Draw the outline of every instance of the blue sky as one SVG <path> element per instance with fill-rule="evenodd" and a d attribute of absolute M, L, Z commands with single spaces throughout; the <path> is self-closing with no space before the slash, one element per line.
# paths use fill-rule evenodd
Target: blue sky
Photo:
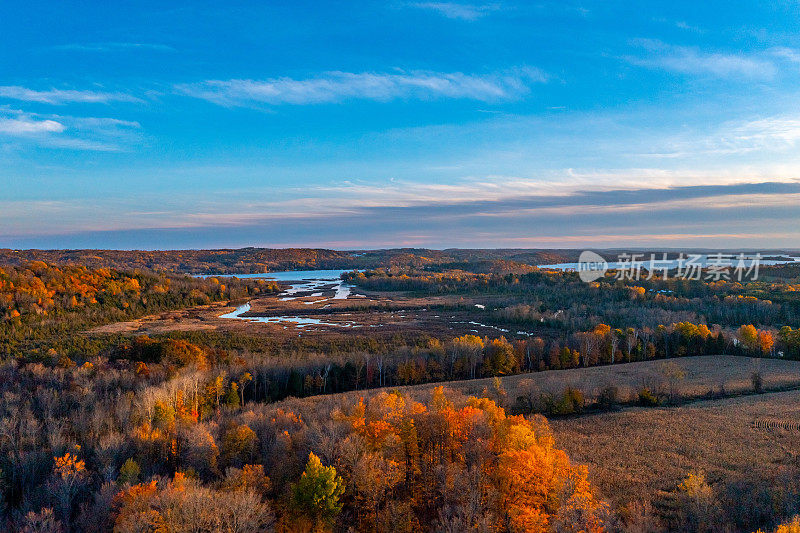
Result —
<path fill-rule="evenodd" d="M 800 247 L 800 2 L 789 2 L 401 2 L 6 2 L 0 5 L 0 247 L 182 248 L 257 246 L 390 247 L 609 247 L 613 246 Z"/>

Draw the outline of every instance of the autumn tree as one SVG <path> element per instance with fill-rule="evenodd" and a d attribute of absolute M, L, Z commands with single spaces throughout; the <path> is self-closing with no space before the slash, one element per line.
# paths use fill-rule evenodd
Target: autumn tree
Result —
<path fill-rule="evenodd" d="M 800 516 L 794 516 L 791 520 L 779 525 L 775 531 L 775 533 L 800 533 Z M 762 533 L 760 529 L 758 533 Z"/>
<path fill-rule="evenodd" d="M 484 357 L 483 370 L 484 374 L 492 376 L 506 375 L 512 373 L 515 367 L 516 359 L 514 353 L 513 347 L 503 336 L 498 339 L 494 339 L 486 343 L 484 350 L 485 354 Z"/>
<path fill-rule="evenodd" d="M 246 425 L 233 424 L 225 432 L 222 438 L 221 447 L 221 457 L 224 464 L 239 467 L 247 463 L 252 463 L 258 450 L 259 441 L 257 436 L 253 430 Z"/>
<path fill-rule="evenodd" d="M 666 379 L 669 390 L 669 397 L 670 401 L 674 401 L 677 397 L 679 391 L 677 386 L 686 378 L 686 372 L 683 367 L 673 361 L 669 361 L 661 364 L 659 370 L 662 376 Z"/>
<path fill-rule="evenodd" d="M 334 466 L 323 466 L 318 456 L 310 451 L 308 461 L 299 481 L 292 488 L 292 501 L 295 511 L 311 519 L 315 529 L 322 530 L 330 527 L 333 521 L 342 509 L 341 497 L 345 490 L 345 483 L 338 475 Z"/>
<path fill-rule="evenodd" d="M 738 329 L 737 336 L 742 345 L 751 350 L 755 350 L 758 345 L 758 330 L 751 324 L 749 325 L 743 325 Z"/>
<path fill-rule="evenodd" d="M 62 521 L 68 522 L 70 518 L 75 497 L 85 482 L 88 474 L 87 474 L 85 462 L 75 454 L 68 452 L 65 455 L 54 458 L 53 478 L 51 481 L 51 494 L 56 499 L 58 512 Z"/>
<path fill-rule="evenodd" d="M 771 354 L 773 349 L 774 343 L 774 339 L 772 333 L 769 331 L 763 330 L 759 330 L 758 335 L 757 341 L 759 349 L 761 353 L 767 355 Z"/>
<path fill-rule="evenodd" d="M 693 471 L 680 483 L 678 489 L 681 505 L 681 511 L 687 530 L 703 532 L 704 531 L 713 531 L 716 522 L 717 504 L 713 489 L 706 480 L 704 473 Z"/>
<path fill-rule="evenodd" d="M 462 359 L 466 364 L 470 378 L 475 378 L 476 370 L 483 354 L 484 346 L 484 341 L 480 337 L 473 335 L 464 335 L 453 339 L 451 346 L 452 353 L 455 360 Z"/>
<path fill-rule="evenodd" d="M 116 495 L 112 504 L 115 532 L 122 533 L 149 531 L 223 531 L 231 533 L 258 533 L 272 531 L 275 518 L 271 507 L 262 501 L 261 497 L 251 490 L 244 488 L 229 490 L 218 490 L 202 486 L 197 482 L 178 473 L 173 480 L 154 481 L 132 486 Z"/>

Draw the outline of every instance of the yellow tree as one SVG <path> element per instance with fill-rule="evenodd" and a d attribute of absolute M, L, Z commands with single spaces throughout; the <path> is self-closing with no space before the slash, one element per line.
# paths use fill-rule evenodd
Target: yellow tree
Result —
<path fill-rule="evenodd" d="M 757 347 L 758 339 L 758 332 L 756 328 L 752 325 L 742 325 L 738 331 L 738 339 L 746 348 L 750 349 L 754 349 Z"/>

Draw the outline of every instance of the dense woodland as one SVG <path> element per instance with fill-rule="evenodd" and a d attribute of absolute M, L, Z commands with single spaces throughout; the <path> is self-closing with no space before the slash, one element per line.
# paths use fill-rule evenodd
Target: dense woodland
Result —
<path fill-rule="evenodd" d="M 9 518 L 20 528 L 47 520 L 88 531 L 180 531 L 197 530 L 256 531 L 274 528 L 283 531 L 342 529 L 353 523 L 361 531 L 436 529 L 461 532 L 467 524 L 481 524 L 486 531 L 500 527 L 520 531 L 549 524 L 562 530 L 598 530 L 609 519 L 607 507 L 593 493 L 584 469 L 571 465 L 565 455 L 554 448 L 545 421 L 510 417 L 489 399 L 458 398 L 440 391 L 422 402 L 396 393 L 382 393 L 365 402 L 341 401 L 278 406 L 250 403 L 242 407 L 235 387 L 221 376 L 209 382 L 198 368 L 167 380 L 155 369 L 111 366 L 98 361 L 96 365 L 50 370 L 38 364 L 4 369 L 3 374 L 18 386 L 5 389 L 3 483 Z"/>
<path fill-rule="evenodd" d="M 23 265 L 31 261 L 87 266 L 91 268 L 113 268 L 123 270 L 138 269 L 167 272 L 201 274 L 248 273 L 260 273 L 274 271 L 310 269 L 361 269 L 388 266 L 400 267 L 445 265 L 445 269 L 456 265 L 472 267 L 476 263 L 487 263 L 493 261 L 513 261 L 517 263 L 546 264 L 577 260 L 578 252 L 574 250 L 435 250 L 410 248 L 351 252 L 322 249 L 292 248 L 279 249 L 243 248 L 244 249 L 146 251 L 142 250 L 22 250 L 0 249 L 0 265 Z"/>
<path fill-rule="evenodd" d="M 780 278 L 781 274 L 793 271 L 795 267 L 763 268 L 762 277 L 755 281 L 721 281 L 710 282 L 669 278 L 640 279 L 635 281 L 614 279 L 613 272 L 591 284 L 583 283 L 575 273 L 540 270 L 522 273 L 478 273 L 461 270 L 438 272 L 409 268 L 378 269 L 372 271 L 347 273 L 344 278 L 364 289 L 379 291 L 403 291 L 418 295 L 462 294 L 467 295 L 491 295 L 495 304 L 492 308 L 495 322 L 507 324 L 545 326 L 564 331 L 577 331 L 591 329 L 599 323 L 606 323 L 616 328 L 639 327 L 654 327 L 685 321 L 730 327 L 753 323 L 778 329 L 785 325 L 796 326 L 800 321 L 800 277 Z"/>
<path fill-rule="evenodd" d="M 593 398 L 573 388 L 508 399 L 498 381 L 478 399 L 440 388 L 426 393 L 399 392 L 398 386 L 637 361 L 721 353 L 800 359 L 798 279 L 779 269 L 759 282 L 714 283 L 659 280 L 623 282 L 608 278 L 586 285 L 573 274 L 546 272 L 500 258 L 463 265 L 443 263 L 386 268 L 348 275 L 351 282 L 366 290 L 429 294 L 485 295 L 488 299 L 480 319 L 509 331 L 496 336 L 362 335 L 277 339 L 211 331 L 175 332 L 156 336 L 86 335 L 87 328 L 146 314 L 219 301 L 240 301 L 280 290 L 273 282 L 227 278 L 196 278 L 147 270 L 100 268 L 35 261 L 3 266 L 0 272 L 0 485 L 4 529 L 28 531 L 453 531 L 599 531 L 626 528 L 632 519 L 605 504 L 583 469 L 556 448 L 543 415 L 566 416 L 632 403 L 649 406 L 681 401 L 671 392 L 669 375 L 623 399 L 612 388 Z M 681 510 L 674 522 L 653 526 L 687 530 L 770 530 L 799 511 L 800 486 L 785 482 L 748 511 L 733 509 L 729 500 L 708 503 L 708 485 L 700 473 L 687 473 L 687 480 L 673 491 Z"/>
<path fill-rule="evenodd" d="M 235 279 L 193 278 L 183 275 L 160 275 L 138 271 L 120 271 L 113 269 L 65 265 L 59 266 L 33 260 L 25 265 L 0 267 L 0 356 L 11 356 L 29 358 L 45 355 L 49 348 L 62 346 L 64 351 L 80 348 L 85 338 L 74 334 L 94 325 L 126 320 L 148 314 L 218 301 L 241 298 L 278 291 L 277 284 L 263 280 L 242 281 Z"/>
<path fill-rule="evenodd" d="M 424 267 L 439 270 L 462 269 L 477 272 L 496 269 L 497 264 L 514 263 L 516 269 L 522 268 L 530 269 L 530 265 L 543 265 L 578 261 L 580 251 L 573 249 L 450 249 L 442 250 L 411 248 L 347 251 L 303 248 L 243 248 L 208 250 L 24 250 L 0 249 L 0 265 L 22 265 L 31 261 L 43 261 L 47 263 L 81 265 L 93 268 L 142 269 L 167 272 L 200 274 L 207 273 L 259 273 L 273 271 L 311 269 L 370 269 L 384 267 Z M 646 258 L 651 254 L 673 258 L 677 256 L 675 251 L 641 250 Z M 616 261 L 622 250 L 599 250 L 600 255 L 611 261 Z M 776 250 L 768 253 L 771 257 L 794 252 Z M 702 250 L 687 250 L 686 253 L 702 253 Z"/>

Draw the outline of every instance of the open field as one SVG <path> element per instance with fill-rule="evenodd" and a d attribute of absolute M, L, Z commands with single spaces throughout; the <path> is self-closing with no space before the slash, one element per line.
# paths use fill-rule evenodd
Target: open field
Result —
<path fill-rule="evenodd" d="M 753 390 L 751 375 L 756 370 L 762 375 L 764 389 L 780 389 L 800 386 L 800 361 L 772 359 L 759 359 L 737 356 L 720 355 L 678 358 L 563 370 L 555 370 L 509 376 L 500 379 L 507 394 L 507 401 L 512 402 L 517 396 L 541 393 L 560 393 L 567 387 L 577 388 L 586 395 L 587 400 L 595 398 L 603 388 L 612 385 L 618 388 L 620 399 L 626 401 L 636 394 L 639 388 L 647 386 L 653 390 L 668 393 L 670 386 L 669 367 L 677 367 L 683 370 L 684 377 L 675 381 L 673 385 L 675 395 L 685 398 L 695 398 L 710 395 L 747 393 Z M 467 395 L 478 395 L 484 390 L 492 388 L 493 377 L 473 380 L 454 381 L 443 384 Z M 414 389 L 429 389 L 440 384 L 415 385 Z"/>
<path fill-rule="evenodd" d="M 213 330 L 219 326 L 212 321 L 216 316 L 225 312 L 231 308 L 224 303 L 215 303 L 213 304 L 166 312 L 146 316 L 133 320 L 102 325 L 91 329 L 86 333 L 93 334 L 155 334 L 173 331 L 187 331 L 208 329 Z"/>
<path fill-rule="evenodd" d="M 754 421 L 796 422 L 800 419 L 800 391 L 783 392 L 699 402 L 691 405 L 671 408 L 631 408 L 623 411 L 550 421 L 557 445 L 565 450 L 573 460 L 589 465 L 590 477 L 604 495 L 618 507 L 643 499 L 652 499 L 656 505 L 664 494 L 674 490 L 690 470 L 703 470 L 713 487 L 718 483 L 753 482 L 769 486 L 788 470 L 797 467 L 800 450 L 800 431 L 784 429 L 762 429 L 753 426 Z"/>

